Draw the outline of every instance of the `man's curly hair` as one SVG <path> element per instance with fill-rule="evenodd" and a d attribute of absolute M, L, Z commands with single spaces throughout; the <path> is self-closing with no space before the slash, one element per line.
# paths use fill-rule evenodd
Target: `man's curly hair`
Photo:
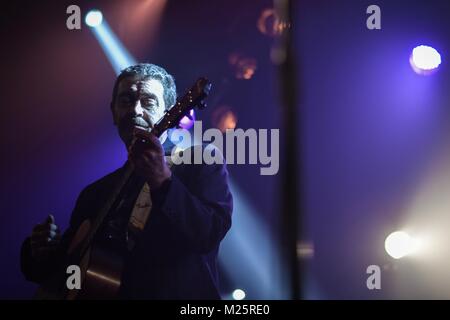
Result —
<path fill-rule="evenodd" d="M 117 93 L 119 83 L 123 79 L 127 77 L 139 76 L 139 77 L 158 80 L 162 83 L 164 90 L 164 100 L 166 109 L 168 109 L 175 104 L 177 96 L 176 89 L 176 85 L 173 76 L 168 73 L 165 69 L 159 66 L 153 64 L 147 63 L 140 63 L 135 65 L 127 67 L 121 71 L 115 82 L 113 90 L 112 99 L 112 104 L 114 105 Z"/>

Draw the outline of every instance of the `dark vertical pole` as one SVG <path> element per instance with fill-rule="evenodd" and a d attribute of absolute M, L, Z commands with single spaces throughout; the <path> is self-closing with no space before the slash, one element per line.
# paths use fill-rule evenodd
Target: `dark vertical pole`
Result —
<path fill-rule="evenodd" d="M 281 156 L 282 179 L 281 184 L 282 205 L 281 239 L 282 267 L 286 266 L 284 277 L 284 285 L 288 285 L 290 299 L 302 299 L 301 280 L 302 270 L 297 253 L 297 243 L 301 236 L 302 224 L 301 203 L 301 184 L 299 180 L 302 166 L 301 162 L 302 158 L 298 153 L 301 149 L 301 139 L 298 139 L 298 133 L 301 133 L 301 126 L 297 112 L 299 92 L 299 84 L 296 77 L 296 69 L 294 52 L 292 11 L 293 7 L 293 0 L 275 0 L 275 8 L 280 21 L 284 26 L 274 53 L 276 61 L 279 66 L 279 75 L 280 93 L 282 105 L 282 120 L 281 133 L 284 138 Z"/>

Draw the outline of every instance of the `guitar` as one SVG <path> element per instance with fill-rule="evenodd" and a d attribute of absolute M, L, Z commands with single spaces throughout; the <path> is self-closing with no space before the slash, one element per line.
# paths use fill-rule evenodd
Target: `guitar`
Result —
<path fill-rule="evenodd" d="M 117 297 L 121 284 L 121 277 L 124 265 L 123 248 L 123 242 L 117 241 L 115 234 L 116 230 L 111 229 L 105 223 L 111 212 L 120 200 L 127 188 L 138 183 L 134 178 L 132 165 L 127 161 L 122 175 L 102 208 L 92 221 L 88 218 L 78 228 L 67 250 L 65 268 L 52 277 L 39 288 L 35 296 L 36 299 L 62 299 L 66 300 L 85 299 L 113 299 Z M 184 116 L 190 117 L 190 111 L 195 108 L 204 109 L 207 105 L 203 102 L 211 90 L 211 83 L 205 78 L 199 78 L 191 88 L 152 128 L 151 133 L 159 137 L 168 129 L 176 127 Z M 79 266 L 81 273 L 81 289 L 68 289 L 66 283 L 67 278 L 66 269 L 69 265 Z M 138 187 L 144 185 L 141 181 Z"/>

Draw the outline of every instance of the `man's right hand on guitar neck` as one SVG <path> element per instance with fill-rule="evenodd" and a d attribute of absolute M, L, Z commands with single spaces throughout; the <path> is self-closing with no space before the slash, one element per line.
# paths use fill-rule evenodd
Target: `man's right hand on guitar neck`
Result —
<path fill-rule="evenodd" d="M 61 240 L 61 235 L 60 231 L 58 227 L 55 223 L 55 219 L 53 215 L 49 215 L 43 223 L 36 225 L 33 229 L 31 237 L 31 251 L 33 259 L 37 261 L 44 261 L 50 258 L 57 250 Z"/>

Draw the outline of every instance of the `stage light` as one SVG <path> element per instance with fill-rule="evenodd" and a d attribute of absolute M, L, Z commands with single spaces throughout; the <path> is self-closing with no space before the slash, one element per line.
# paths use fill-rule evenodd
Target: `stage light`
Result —
<path fill-rule="evenodd" d="M 234 300 L 242 300 L 244 299 L 246 295 L 244 291 L 241 289 L 237 289 L 233 291 L 232 296 Z"/>
<path fill-rule="evenodd" d="M 312 242 L 308 242 L 304 241 L 305 242 L 298 242 L 297 245 L 297 254 L 298 258 L 305 259 L 310 259 L 314 257 L 314 245 Z"/>
<path fill-rule="evenodd" d="M 267 8 L 262 11 L 259 18 L 258 17 L 257 26 L 258 30 L 264 35 L 271 37 L 280 36 L 286 29 L 290 28 L 290 23 L 281 20 L 276 12 L 274 8 Z"/>
<path fill-rule="evenodd" d="M 235 76 L 238 79 L 250 80 L 256 72 L 257 67 L 257 63 L 256 59 L 242 54 L 240 53 L 234 52 L 229 55 L 228 61 L 230 65 L 234 70 Z"/>
<path fill-rule="evenodd" d="M 216 107 L 212 114 L 212 125 L 217 128 L 222 132 L 225 133 L 227 129 L 235 129 L 236 127 L 237 121 L 237 117 L 234 111 L 230 107 L 226 105 L 221 105 L 223 106 Z"/>
<path fill-rule="evenodd" d="M 93 27 L 90 29 L 94 35 L 97 39 L 99 43 L 106 55 L 114 70 L 117 76 L 125 67 L 136 64 L 136 60 L 133 57 L 123 45 L 114 33 L 105 19 L 102 19 L 102 22 L 97 27 Z M 89 17 L 87 15 L 86 19 Z"/>
<path fill-rule="evenodd" d="M 189 129 L 193 126 L 195 119 L 195 114 L 194 110 L 190 110 L 189 116 L 190 114 L 191 120 L 190 118 L 186 116 L 181 119 L 179 125 L 182 128 L 187 130 Z"/>
<path fill-rule="evenodd" d="M 219 261 L 223 271 L 235 287 L 244 287 L 246 296 L 252 299 L 288 299 L 286 293 L 288 291 L 284 284 L 278 271 L 285 269 L 285 263 L 281 260 L 277 243 L 273 237 L 271 226 L 267 224 L 261 217 L 257 209 L 246 195 L 245 191 L 240 188 L 230 176 L 229 181 L 231 193 L 233 194 L 233 226 L 228 233 L 221 246 L 221 250 L 219 253 Z M 233 298 L 230 291 L 229 298 Z"/>
<path fill-rule="evenodd" d="M 399 259 L 416 252 L 420 245 L 419 240 L 412 237 L 407 233 L 403 231 L 397 231 L 392 233 L 386 238 L 385 243 L 385 249 L 388 254 L 395 259 Z"/>
<path fill-rule="evenodd" d="M 422 75 L 426 75 L 432 73 L 438 68 L 441 63 L 441 56 L 437 50 L 429 46 L 421 45 L 414 48 L 411 54 L 410 59 L 410 63 L 412 67 L 415 72 Z"/>
<path fill-rule="evenodd" d="M 88 12 L 85 18 L 85 23 L 89 26 L 94 28 L 98 26 L 102 23 L 103 17 L 101 12 L 97 10 L 92 10 Z"/>

